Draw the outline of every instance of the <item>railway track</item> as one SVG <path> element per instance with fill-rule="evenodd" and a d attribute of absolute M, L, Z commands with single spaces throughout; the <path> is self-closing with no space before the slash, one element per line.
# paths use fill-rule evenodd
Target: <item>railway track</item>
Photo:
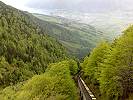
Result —
<path fill-rule="evenodd" d="M 80 100 L 96 100 L 95 96 L 93 94 L 87 86 L 80 76 L 78 76 L 78 85 L 80 92 Z"/>

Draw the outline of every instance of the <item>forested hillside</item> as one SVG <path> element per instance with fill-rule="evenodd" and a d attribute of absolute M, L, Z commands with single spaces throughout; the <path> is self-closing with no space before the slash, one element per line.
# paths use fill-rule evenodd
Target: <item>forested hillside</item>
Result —
<path fill-rule="evenodd" d="M 95 93 L 100 100 L 132 100 L 133 98 L 133 25 L 126 30 L 125 29 L 124 34 L 117 39 L 111 44 L 110 44 L 107 42 L 103 42 L 98 45 L 91 53 L 90 56 L 88 56 L 84 58 L 84 62 L 81 64 L 83 69 L 84 74 L 83 75 L 86 81 L 93 89 Z"/>
<path fill-rule="evenodd" d="M 55 100 L 78 100 L 79 97 L 77 88 L 73 79 L 72 78 L 78 73 L 79 69 L 77 64 L 74 60 L 70 60 L 67 55 L 65 49 L 57 40 L 53 38 L 48 36 L 46 32 L 48 32 L 41 28 L 37 22 L 40 20 L 34 17 L 30 14 L 26 12 L 23 12 L 12 7 L 8 6 L 1 2 L 0 3 L 0 100 Z"/>
<path fill-rule="evenodd" d="M 33 78 L 22 84 L 23 83 L 16 84 L 18 85 L 8 87 L 1 91 L 0 94 L 0 99 L 5 100 L 40 100 L 78 100 L 78 98 L 77 89 L 75 84 L 73 80 L 71 79 L 72 75 L 75 75 L 78 71 L 78 67 L 76 62 L 72 60 L 68 60 L 70 61 L 64 61 L 62 62 L 49 65 L 48 68 L 45 73 L 41 75 L 37 75 L 33 77 Z"/>
<path fill-rule="evenodd" d="M 41 24 L 39 25 L 51 36 L 59 40 L 59 41 L 62 45 L 66 47 L 69 52 L 69 54 L 77 57 L 81 59 L 82 58 L 90 51 L 94 48 L 99 41 L 103 39 L 108 39 L 106 38 L 104 33 L 98 30 L 94 27 L 83 23 L 79 23 L 73 20 L 68 19 L 61 17 L 50 16 L 39 14 L 32 14 L 43 21 L 38 21 L 40 20 L 36 21 Z"/>
<path fill-rule="evenodd" d="M 42 31 L 41 30 L 34 20 L 30 18 L 30 16 L 21 11 L 6 5 L 4 3 L 0 2 L 0 86 L 6 86 L 20 82 L 26 80 L 30 78 L 35 74 L 39 74 L 44 73 L 46 68 L 49 63 L 58 62 L 66 58 L 65 55 L 65 48 L 54 39 L 46 35 L 46 33 Z"/>
<path fill-rule="evenodd" d="M 92 26 L 70 20 L 64 18 L 33 14 L 41 19 L 36 18 L 31 14 L 27 12 L 21 11 L 5 4 L 0 1 L 0 100 L 79 100 L 81 93 L 78 88 L 76 83 L 79 78 L 82 78 L 85 82 L 83 85 L 86 83 L 95 96 L 96 96 L 97 100 L 133 100 L 133 25 L 123 32 L 123 35 L 116 39 L 111 43 L 109 41 L 105 41 L 99 42 L 102 38 L 105 38 L 102 32 L 99 31 Z M 86 56 L 83 61 L 81 60 L 76 60 L 83 62 L 81 63 L 74 60 L 69 56 L 74 56 L 78 58 L 82 58 L 85 54 Z M 95 47 L 96 43 L 98 45 Z M 94 49 L 91 51 L 92 47 Z M 66 53 L 69 52 L 69 55 Z M 88 95 L 90 96 L 90 92 Z"/>

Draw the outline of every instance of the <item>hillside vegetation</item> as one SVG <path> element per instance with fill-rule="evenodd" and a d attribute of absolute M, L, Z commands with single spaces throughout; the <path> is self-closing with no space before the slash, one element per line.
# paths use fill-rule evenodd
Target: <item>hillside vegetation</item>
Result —
<path fill-rule="evenodd" d="M 4 4 L 5 3 L 0 2 L 0 86 L 6 86 L 29 79 L 31 77 L 35 74 L 39 74 L 44 73 L 46 68 L 49 63 L 58 62 L 66 58 L 65 55 L 65 48 L 54 39 L 48 36 L 47 36 L 45 32 L 41 33 L 41 28 L 39 28 L 34 21 L 35 20 L 30 19 L 29 15 L 28 15 L 23 12 L 11 7 Z"/>
<path fill-rule="evenodd" d="M 104 33 L 96 29 L 96 28 L 89 25 L 83 23 L 79 23 L 73 20 L 65 19 L 67 18 L 57 17 L 50 16 L 39 14 L 32 14 L 43 21 L 39 22 L 41 27 L 45 29 L 45 28 L 50 32 L 46 32 L 51 36 L 57 39 L 62 45 L 66 47 L 69 52 L 70 55 L 73 55 L 81 59 L 82 58 L 90 51 L 94 48 L 99 41 L 106 38 L 104 35 Z"/>
<path fill-rule="evenodd" d="M 97 95 L 98 98 L 102 100 L 132 100 L 133 98 L 133 25 L 126 30 L 122 36 L 117 39 L 111 44 L 107 43 L 109 42 L 104 42 L 98 45 L 91 53 L 89 57 L 85 57 L 84 61 L 82 65 L 83 71 L 84 71 L 84 75 L 83 75 L 86 80 L 87 83 L 92 86 L 92 85 L 97 88 L 95 91 Z M 98 97 L 101 95 L 102 95 L 100 98 Z"/>
<path fill-rule="evenodd" d="M 70 60 L 67 56 L 65 48 L 55 39 L 47 35 L 46 31 L 44 31 L 44 28 L 42 29 L 37 22 L 40 20 L 36 18 L 30 14 L 26 12 L 23 12 L 12 7 L 8 6 L 1 2 L 0 3 L 0 100 L 55 100 L 78 100 L 78 91 L 74 81 L 73 78 L 77 73 L 79 70 L 77 63 L 73 60 Z"/>
<path fill-rule="evenodd" d="M 133 100 L 133 25 L 123 32 L 123 35 L 116 39 L 111 43 L 107 41 L 103 41 L 99 43 L 96 47 L 95 46 L 100 39 L 104 37 L 102 32 L 96 30 L 94 27 L 84 24 L 58 17 L 53 17 L 49 16 L 39 15 L 44 21 L 41 20 L 35 17 L 30 13 L 21 11 L 14 8 L 5 4 L 0 1 L 0 100 L 79 100 L 79 91 L 77 87 L 74 80 L 80 71 L 82 77 L 98 100 Z M 80 63 L 75 61 L 68 56 L 67 53 L 68 51 L 70 55 L 75 55 L 75 57 L 82 58 L 85 54 L 86 56 L 79 67 Z M 90 54 L 91 48 L 95 48 L 91 52 Z M 87 55 L 86 53 L 90 53 Z"/>
<path fill-rule="evenodd" d="M 76 62 L 72 60 L 68 60 L 70 61 L 65 61 L 49 65 L 48 68 L 45 73 L 41 75 L 37 75 L 23 84 L 19 84 L 13 87 L 11 86 L 6 88 L 2 91 L 0 93 L 0 99 L 5 100 L 40 100 L 78 100 L 78 96 L 76 87 L 74 82 L 71 78 L 73 74 L 74 76 L 78 71 L 78 67 Z"/>

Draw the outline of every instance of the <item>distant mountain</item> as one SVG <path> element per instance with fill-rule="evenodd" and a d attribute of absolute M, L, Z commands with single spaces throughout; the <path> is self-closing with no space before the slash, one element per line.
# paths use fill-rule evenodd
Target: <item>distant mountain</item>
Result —
<path fill-rule="evenodd" d="M 104 36 L 108 38 L 108 39 L 112 39 L 117 36 L 121 34 L 123 30 L 127 28 L 129 25 L 133 23 L 133 14 L 132 10 L 117 10 L 119 9 L 115 10 L 114 12 L 114 10 L 110 12 L 106 12 L 102 13 L 103 12 L 97 13 L 89 13 L 79 12 L 69 11 L 63 10 L 49 11 L 49 15 L 54 16 L 58 16 L 63 17 L 67 19 L 73 20 L 79 23 L 84 23 L 88 25 L 90 25 L 105 33 Z"/>
<path fill-rule="evenodd" d="M 103 32 L 98 30 L 90 25 L 82 23 L 79 23 L 78 21 L 70 19 L 57 16 L 51 16 L 40 14 L 36 14 L 34 13 L 33 15 L 42 20 L 44 21 L 39 22 L 41 27 L 45 29 L 43 30 L 48 32 L 47 33 L 51 36 L 54 37 L 68 49 L 69 53 L 70 54 L 75 56 L 79 58 L 81 58 L 85 56 L 92 48 L 94 48 L 99 41 L 106 38 Z"/>

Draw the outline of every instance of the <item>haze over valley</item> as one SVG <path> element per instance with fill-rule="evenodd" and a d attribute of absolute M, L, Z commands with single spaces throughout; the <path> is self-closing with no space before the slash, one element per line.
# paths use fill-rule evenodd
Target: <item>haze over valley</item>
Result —
<path fill-rule="evenodd" d="M 0 100 L 133 100 L 133 24 L 133 0 L 61 0 L 0 0 Z"/>

